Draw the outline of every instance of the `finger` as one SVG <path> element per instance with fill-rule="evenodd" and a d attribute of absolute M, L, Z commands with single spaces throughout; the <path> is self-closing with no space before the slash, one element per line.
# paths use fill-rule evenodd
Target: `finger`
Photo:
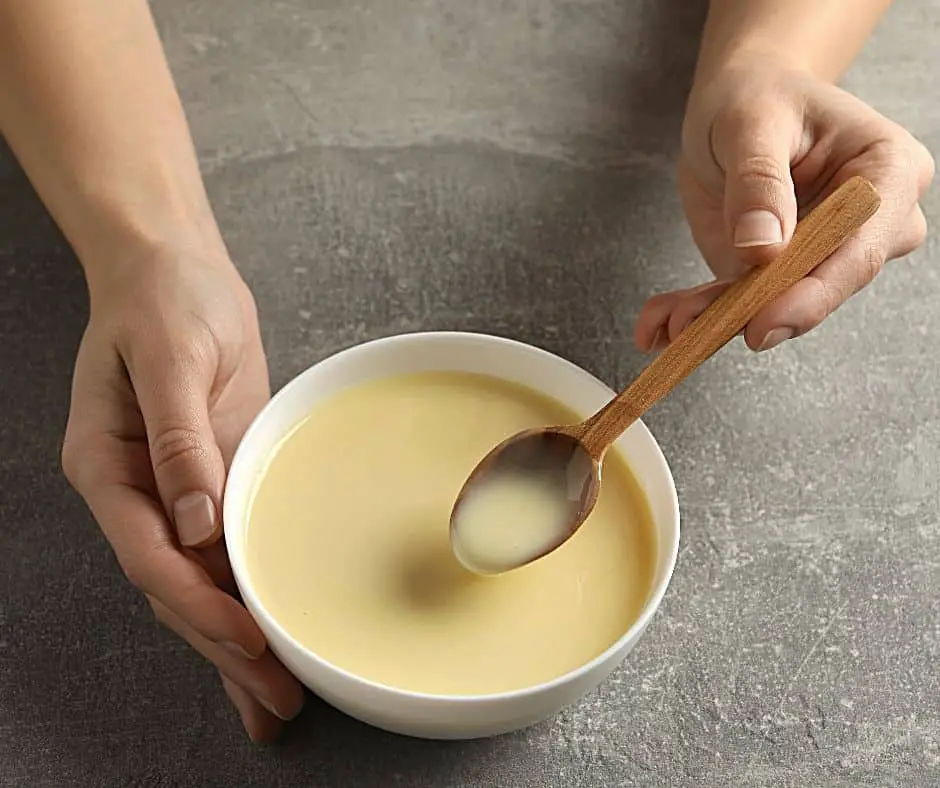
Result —
<path fill-rule="evenodd" d="M 659 294 L 647 300 L 640 312 L 635 325 L 634 340 L 636 346 L 642 353 L 648 353 L 656 349 L 656 344 L 662 340 L 665 326 L 672 311 L 684 291 L 674 291 L 667 293 Z"/>
<path fill-rule="evenodd" d="M 709 298 L 706 294 L 716 288 L 717 282 L 710 282 L 696 287 L 659 294 L 649 299 L 642 309 L 635 327 L 635 343 L 638 349 L 644 352 L 660 350 L 680 332 L 673 334 L 670 329 L 671 319 L 677 308 L 691 298 L 698 303 L 704 303 L 703 310 L 725 287 L 720 286 L 717 293 Z"/>
<path fill-rule="evenodd" d="M 266 644 L 263 634 L 249 614 L 237 601 L 217 587 L 204 569 L 179 552 L 172 538 L 169 525 L 159 504 L 144 493 L 122 484 L 89 485 L 87 478 L 81 480 L 79 491 L 85 499 L 111 545 L 120 564 L 131 583 L 148 595 L 158 599 L 204 637 L 235 653 L 257 658 L 265 652 Z"/>
<path fill-rule="evenodd" d="M 791 157 L 799 142 L 796 132 L 797 124 L 781 117 L 779 111 L 754 104 L 722 115 L 715 123 L 713 146 L 716 160 L 725 173 L 724 216 L 729 237 L 740 261 L 747 265 L 762 265 L 772 260 L 792 235 L 797 221 L 797 200 L 790 170 Z"/>
<path fill-rule="evenodd" d="M 657 354 L 660 353 L 667 348 L 670 342 L 668 335 L 668 331 L 666 326 L 661 326 L 656 333 L 651 348 L 648 352 Z"/>
<path fill-rule="evenodd" d="M 897 181 L 872 178 L 883 199 L 881 209 L 862 229 L 804 279 L 793 286 L 751 320 L 745 333 L 747 345 L 756 350 L 768 350 L 791 338 L 803 335 L 817 326 L 850 298 L 873 280 L 888 260 L 908 253 L 920 245 L 926 234 L 926 221 L 920 208 L 916 203 L 917 184 L 913 181 L 905 187 L 897 189 Z"/>
<path fill-rule="evenodd" d="M 269 650 L 260 659 L 252 660 L 237 655 L 202 636 L 185 621 L 157 599 L 151 598 L 151 605 L 159 621 L 170 628 L 213 664 L 230 680 L 245 690 L 270 713 L 282 720 L 290 720 L 300 712 L 304 702 L 303 690 L 300 684 L 275 657 Z"/>
<path fill-rule="evenodd" d="M 135 354 L 127 354 L 127 367 L 146 427 L 155 480 L 166 511 L 171 514 L 180 543 L 191 548 L 214 543 L 222 531 L 219 510 L 226 469 L 209 418 L 208 403 L 217 367 L 217 350 L 209 346 L 202 350 L 197 340 L 188 347 L 174 350 L 164 348 L 148 353 L 137 350 Z"/>
<path fill-rule="evenodd" d="M 205 548 L 195 549 L 183 548 L 182 551 L 184 555 L 204 569 L 214 585 L 218 587 L 231 596 L 238 598 L 238 591 L 231 568 L 226 548 L 223 539 Z"/>
<path fill-rule="evenodd" d="M 226 693 L 238 712 L 242 723 L 251 741 L 258 743 L 271 742 L 277 739 L 283 723 L 274 715 L 265 709 L 251 694 L 220 672 L 222 683 Z"/>
<path fill-rule="evenodd" d="M 685 328 L 703 312 L 731 285 L 731 281 L 719 280 L 688 291 L 678 302 L 669 317 L 666 334 L 669 342 L 674 341 Z"/>

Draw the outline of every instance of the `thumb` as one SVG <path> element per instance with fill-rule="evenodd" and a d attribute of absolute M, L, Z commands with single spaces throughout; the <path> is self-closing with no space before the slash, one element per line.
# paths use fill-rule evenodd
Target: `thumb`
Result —
<path fill-rule="evenodd" d="M 750 266 L 762 265 L 771 261 L 791 238 L 797 221 L 797 202 L 790 167 L 793 133 L 791 126 L 775 117 L 773 111 L 740 116 L 722 124 L 721 133 L 715 135 L 715 156 L 725 175 L 724 217 L 731 242 L 741 263 Z"/>
<path fill-rule="evenodd" d="M 216 542 L 221 534 L 220 503 L 225 476 L 225 466 L 209 419 L 208 400 L 215 374 L 212 354 L 201 354 L 192 349 L 155 355 L 146 355 L 135 364 L 128 362 L 128 370 L 145 424 L 154 476 L 162 504 L 175 526 L 180 543 L 188 547 L 201 547 Z"/>

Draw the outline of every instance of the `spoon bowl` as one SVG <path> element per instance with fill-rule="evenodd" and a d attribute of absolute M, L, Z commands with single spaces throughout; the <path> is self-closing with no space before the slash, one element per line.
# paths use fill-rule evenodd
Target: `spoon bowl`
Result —
<path fill-rule="evenodd" d="M 582 442 L 570 427 L 527 430 L 511 437 L 494 448 L 477 466 L 462 488 L 450 520 L 451 547 L 459 561 L 474 572 L 485 575 L 501 573 L 543 557 L 569 538 L 595 507 L 600 489 L 601 463 L 589 454 Z M 473 527 L 461 527 L 466 520 L 475 523 Z"/>

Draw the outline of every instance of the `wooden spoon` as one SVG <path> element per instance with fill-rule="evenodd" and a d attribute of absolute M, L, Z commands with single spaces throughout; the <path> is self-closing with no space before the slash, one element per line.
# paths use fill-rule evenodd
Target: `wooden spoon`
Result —
<path fill-rule="evenodd" d="M 484 457 L 465 482 L 450 516 L 450 538 L 455 555 L 467 568 L 481 574 L 495 574 L 525 565 L 555 550 L 576 532 L 595 506 L 601 487 L 601 469 L 607 450 L 620 435 L 699 366 L 732 339 L 762 309 L 827 259 L 877 211 L 881 201 L 872 183 L 858 175 L 848 180 L 798 224 L 791 241 L 776 259 L 764 267 L 757 268 L 728 288 L 622 391 L 603 408 L 580 424 L 527 430 L 504 441 Z"/>

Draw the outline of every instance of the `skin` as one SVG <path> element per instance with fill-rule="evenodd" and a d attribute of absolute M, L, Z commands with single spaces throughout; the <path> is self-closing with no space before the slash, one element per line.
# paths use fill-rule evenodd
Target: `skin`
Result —
<path fill-rule="evenodd" d="M 786 246 L 799 217 L 854 174 L 868 176 L 882 196 L 882 208 L 851 241 L 752 320 L 743 332 L 747 345 L 755 350 L 766 350 L 811 330 L 875 277 L 887 261 L 908 254 L 925 241 L 926 221 L 918 203 L 934 176 L 934 163 L 928 151 L 902 128 L 832 83 L 841 76 L 890 3 L 883 0 L 713 0 L 683 127 L 683 141 L 678 173 L 680 194 L 693 237 L 717 279 L 702 286 L 655 296 L 646 303 L 636 323 L 635 340 L 641 351 L 660 351 L 736 279 L 751 267 L 768 263 Z M 765 231 L 759 239 L 747 216 L 759 211 Z M 776 237 L 767 229 L 768 221 L 776 228 Z"/>
<path fill-rule="evenodd" d="M 304 701 L 300 685 L 267 649 L 263 635 L 237 599 L 220 534 L 219 507 L 226 471 L 240 437 L 269 396 L 267 369 L 252 296 L 231 262 L 206 198 L 187 124 L 145 1 L 0 0 L 0 129 L 78 255 L 86 275 L 92 308 L 76 361 L 70 413 L 62 453 L 64 472 L 92 510 L 128 579 L 143 592 L 158 618 L 216 666 L 252 740 L 275 738 L 283 718 L 294 717 Z"/>
<path fill-rule="evenodd" d="M 88 504 L 129 580 L 145 595 L 157 618 L 213 663 L 252 740 L 271 740 L 303 704 L 302 688 L 268 650 L 262 634 L 237 599 L 221 536 L 220 503 L 227 467 L 245 429 L 269 397 L 268 375 L 253 298 L 229 257 L 206 196 L 183 111 L 145 0 L 0 0 L 0 130 L 73 247 L 86 273 L 92 313 L 76 359 L 70 414 L 61 457 L 66 476 Z M 745 332 L 750 347 L 764 346 L 773 328 L 805 333 L 873 277 L 885 260 L 907 253 L 924 239 L 924 220 L 917 201 L 934 173 L 931 158 L 905 131 L 831 84 L 848 64 L 888 4 L 882 0 L 714 0 L 684 127 L 679 186 L 693 235 L 719 280 L 702 288 L 658 296 L 646 304 L 637 326 L 637 344 L 646 351 L 669 340 L 725 286 L 725 282 L 778 253 L 783 243 L 735 247 L 734 231 L 742 213 L 756 208 L 772 212 L 786 242 L 798 214 L 855 172 L 871 177 L 885 199 L 883 209 L 853 242 L 754 319 Z"/>

